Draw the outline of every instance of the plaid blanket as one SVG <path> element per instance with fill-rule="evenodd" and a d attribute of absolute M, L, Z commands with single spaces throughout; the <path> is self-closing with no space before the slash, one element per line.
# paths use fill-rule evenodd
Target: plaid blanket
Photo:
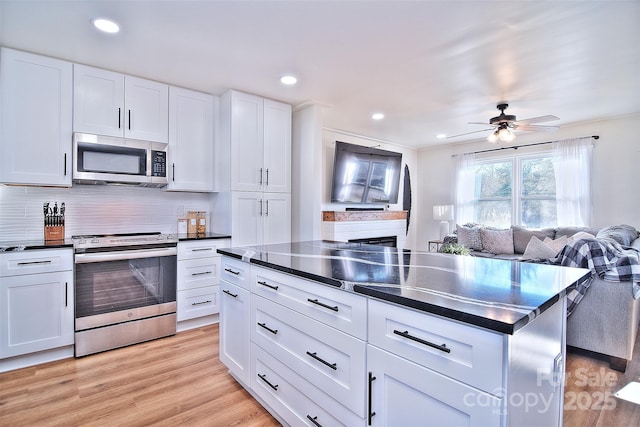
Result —
<path fill-rule="evenodd" d="M 578 240 L 568 243 L 556 257 L 549 260 L 550 264 L 572 267 L 587 268 L 593 272 L 592 279 L 577 287 L 568 294 L 568 300 L 567 317 L 571 314 L 586 292 L 593 280 L 594 274 L 598 275 L 602 280 L 614 282 L 624 282 L 628 281 L 632 283 L 631 291 L 634 298 L 638 298 L 640 294 L 640 251 L 629 247 L 623 247 L 612 239 L 602 239 L 589 238 Z"/>

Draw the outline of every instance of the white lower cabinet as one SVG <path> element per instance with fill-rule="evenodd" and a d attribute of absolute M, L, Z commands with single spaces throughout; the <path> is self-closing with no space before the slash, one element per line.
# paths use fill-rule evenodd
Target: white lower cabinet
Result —
<path fill-rule="evenodd" d="M 230 239 L 204 239 L 191 241 L 182 241 L 178 243 L 177 270 L 177 318 L 179 331 L 212 323 L 217 319 L 205 318 L 219 313 L 219 283 L 221 275 L 221 256 L 215 251 L 219 247 L 229 246 Z"/>
<path fill-rule="evenodd" d="M 250 382 L 250 335 L 249 331 L 250 311 L 250 295 L 249 291 L 222 279 L 220 286 L 220 301 L 219 356 L 220 360 L 229 370 L 244 386 L 248 387 Z"/>
<path fill-rule="evenodd" d="M 52 249 L 17 252 L 0 253 L 1 272 L 0 285 L 0 359 L 8 358 L 73 345 L 74 341 L 74 299 L 73 276 L 73 255 L 71 250 L 67 249 L 56 250 Z"/>
<path fill-rule="evenodd" d="M 501 399 L 476 389 L 376 347 L 369 345 L 367 351 L 369 407 L 367 417 L 367 425 L 392 427 L 399 426 L 481 426 L 485 427 L 500 426 L 501 418 Z"/>

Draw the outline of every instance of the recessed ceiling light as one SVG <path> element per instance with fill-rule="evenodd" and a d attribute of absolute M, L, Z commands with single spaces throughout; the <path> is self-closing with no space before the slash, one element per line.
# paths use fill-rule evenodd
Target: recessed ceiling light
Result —
<path fill-rule="evenodd" d="M 295 76 L 289 75 L 284 75 L 286 76 L 282 76 L 280 80 L 282 84 L 289 85 L 293 85 L 297 83 L 297 79 Z"/>
<path fill-rule="evenodd" d="M 97 18 L 92 21 L 93 25 L 98 29 L 104 32 L 111 33 L 115 33 L 119 32 L 119 25 L 114 22 L 110 20 L 102 18 Z"/>
<path fill-rule="evenodd" d="M 371 118 L 375 120 L 380 120 L 384 118 L 384 114 L 382 113 L 376 113 L 372 114 Z"/>
<path fill-rule="evenodd" d="M 446 138 L 446 134 L 439 134 L 435 136 L 437 137 L 435 138 L 442 139 Z"/>

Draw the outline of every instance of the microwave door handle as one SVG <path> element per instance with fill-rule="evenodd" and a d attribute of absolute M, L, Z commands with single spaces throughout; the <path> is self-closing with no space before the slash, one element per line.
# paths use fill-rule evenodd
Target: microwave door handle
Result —
<path fill-rule="evenodd" d="M 134 250 L 130 250 L 110 252 L 106 252 L 83 254 L 75 254 L 75 263 L 78 264 L 124 260 L 170 256 L 175 256 L 178 250 L 174 247 L 169 247 L 169 248 Z"/>

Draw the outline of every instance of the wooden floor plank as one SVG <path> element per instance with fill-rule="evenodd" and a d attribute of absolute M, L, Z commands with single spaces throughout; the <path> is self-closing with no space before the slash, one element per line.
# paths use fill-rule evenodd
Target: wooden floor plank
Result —
<path fill-rule="evenodd" d="M 179 333 L 173 336 L 77 359 L 67 359 L 0 374 L 0 426 L 175 426 L 179 425 L 228 427 L 233 426 L 263 427 L 278 426 L 278 422 L 231 377 L 218 357 L 219 332 L 218 324 Z M 610 369 L 607 360 L 582 351 L 569 350 L 566 366 L 564 425 L 568 427 L 600 427 L 640 425 L 640 406 L 612 397 L 614 393 L 628 382 L 640 380 L 640 343 L 637 343 L 634 357 L 624 374 Z"/>

